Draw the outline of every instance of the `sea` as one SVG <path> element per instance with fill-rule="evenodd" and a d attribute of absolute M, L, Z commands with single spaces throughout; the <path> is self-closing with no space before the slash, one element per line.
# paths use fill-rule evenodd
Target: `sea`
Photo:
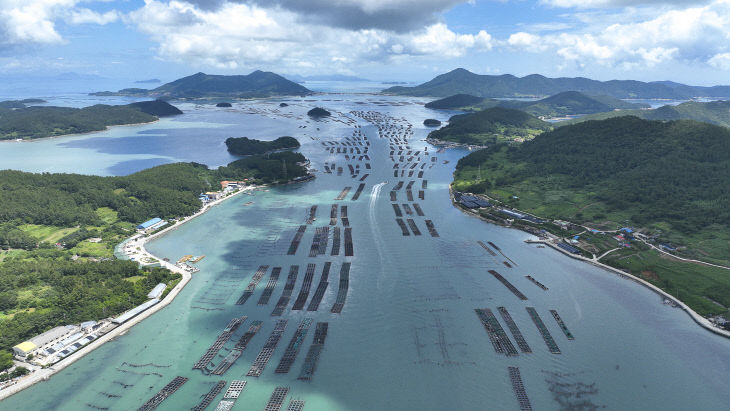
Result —
<path fill-rule="evenodd" d="M 649 410 L 725 410 L 730 402 L 730 341 L 702 329 L 682 310 L 664 304 L 656 293 L 610 272 L 569 258 L 553 250 L 524 242 L 534 237 L 524 232 L 488 224 L 452 206 L 448 191 L 455 165 L 468 149 L 441 150 L 426 143 L 426 117 L 447 121 L 449 114 L 424 108 L 427 98 L 375 95 L 380 84 L 305 83 L 320 92 L 314 96 L 234 101 L 231 108 L 215 108 L 215 102 L 174 102 L 185 114 L 149 124 L 117 127 L 102 132 L 24 142 L 0 142 L 0 169 L 123 176 L 159 164 L 190 160 L 216 167 L 237 159 L 226 152 L 224 139 L 234 136 L 271 140 L 286 134 L 297 138 L 317 177 L 313 180 L 238 195 L 148 245 L 148 251 L 174 262 L 184 255 L 204 255 L 193 278 L 171 304 L 50 378 L 0 402 L 0 410 L 137 410 L 179 375 L 188 380 L 156 407 L 161 410 L 189 409 L 198 405 L 217 382 L 247 381 L 244 389 L 232 405 L 232 410 L 265 409 L 277 387 L 287 394 L 268 409 L 297 409 L 303 400 L 305 410 Z M 231 367 L 220 376 L 192 368 L 234 318 L 246 318 L 206 366 L 210 371 L 222 363 L 255 320 L 263 324 Z M 120 104 L 131 99 L 89 96 L 69 88 L 41 93 L 0 91 L 4 98 L 41 97 L 56 105 Z M 256 358 L 273 346 L 275 324 L 283 319 L 287 324 L 260 376 L 247 376 Z M 245 304 L 236 304 L 261 266 L 265 273 Z M 306 111 L 317 106 L 330 110 L 333 116 L 318 120 L 307 118 Z M 327 323 L 327 337 L 315 344 L 315 332 L 319 323 Z M 324 289 L 318 309 L 308 310 L 320 287 Z M 352 255 L 346 255 L 345 232 L 351 232 Z M 276 372 L 285 357 L 291 360 L 288 372 Z M 291 254 L 292 242 L 303 226 L 300 245 Z M 272 295 L 266 304 L 259 303 L 268 283 Z M 214 410 L 224 398 L 221 392 L 206 409 Z M 569 333 L 564 332 L 550 311 L 557 311 Z M 494 315 L 485 325 L 475 311 Z M 293 310 L 296 299 L 305 300 L 302 310 Z M 547 287 L 545 291 L 527 278 L 528 274 Z M 517 328 L 525 343 L 518 344 L 513 328 Z M 281 268 L 278 280 L 270 279 L 275 268 Z"/>

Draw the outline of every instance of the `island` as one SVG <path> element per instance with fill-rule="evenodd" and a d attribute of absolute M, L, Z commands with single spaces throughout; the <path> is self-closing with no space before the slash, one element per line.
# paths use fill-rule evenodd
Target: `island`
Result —
<path fill-rule="evenodd" d="M 318 118 L 327 117 L 331 116 L 331 113 L 325 109 L 320 107 L 315 107 L 307 112 L 307 115 L 314 118 Z"/>
<path fill-rule="evenodd" d="M 283 136 L 271 141 L 266 141 L 251 139 L 244 137 L 236 138 L 232 137 L 225 140 L 226 145 L 229 153 L 236 155 L 250 155 L 271 153 L 276 151 L 300 148 L 300 144 L 297 139 L 289 136 Z"/>
<path fill-rule="evenodd" d="M 160 117 L 182 114 L 180 110 L 166 102 L 158 100 L 133 103 L 126 105 L 113 106 L 100 104 L 79 109 L 67 107 L 41 106 L 22 107 L 11 109 L 0 107 L 0 140 L 17 139 L 32 139 L 105 130 L 108 126 L 138 124 L 156 121 Z"/>
<path fill-rule="evenodd" d="M 428 127 L 438 127 L 442 124 L 440 120 L 434 119 L 427 119 L 423 121 L 423 124 Z"/>
<path fill-rule="evenodd" d="M 498 107 L 488 109 L 474 113 L 452 116 L 447 126 L 429 133 L 427 140 L 435 144 L 450 143 L 465 145 L 486 145 L 506 141 L 523 141 L 528 140 L 551 128 L 550 124 L 520 110 Z"/>
<path fill-rule="evenodd" d="M 287 107 L 288 105 L 289 104 L 283 102 L 279 104 L 279 107 Z"/>
<path fill-rule="evenodd" d="M 232 107 L 232 104 L 228 102 L 220 102 L 216 104 L 216 107 L 223 108 L 228 108 Z"/>
<path fill-rule="evenodd" d="M 648 120 L 694 120 L 726 127 L 730 127 L 730 100 L 720 100 L 718 101 L 704 102 L 690 101 L 675 105 L 665 105 L 655 109 L 647 110 L 618 110 L 590 115 L 557 123 L 556 126 L 560 126 L 574 124 L 585 121 L 606 119 L 615 117 L 626 116 L 633 116 Z"/>
<path fill-rule="evenodd" d="M 724 269 L 706 264 L 678 259 L 699 260 L 727 266 L 730 261 L 726 248 L 730 238 L 730 198 L 724 193 L 730 180 L 730 129 L 694 121 L 650 121 L 628 116 L 564 126 L 537 136 L 531 141 L 515 146 L 500 143 L 470 154 L 458 161 L 452 187 L 454 191 L 481 194 L 490 206 L 478 209 L 478 214 L 491 221 L 524 229 L 567 251 L 641 277 L 682 301 L 698 313 L 708 316 L 726 313 L 730 303 L 730 277 Z M 467 208 L 473 208 L 473 202 L 466 201 Z"/>

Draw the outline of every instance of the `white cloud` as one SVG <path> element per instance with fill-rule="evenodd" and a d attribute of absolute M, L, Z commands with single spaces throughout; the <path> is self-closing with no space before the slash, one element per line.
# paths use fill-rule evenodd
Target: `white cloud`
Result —
<path fill-rule="evenodd" d="M 721 53 L 717 54 L 708 60 L 709 64 L 714 67 L 723 70 L 730 70 L 730 52 Z"/>
<path fill-rule="evenodd" d="M 103 25 L 117 21 L 120 17 L 118 12 L 116 10 L 112 10 L 105 13 L 99 13 L 86 8 L 81 8 L 71 12 L 68 21 L 72 24 L 86 24 L 90 23 L 92 24 Z"/>
<path fill-rule="evenodd" d="M 704 4 L 708 2 L 707 0 L 540 0 L 540 3 L 554 7 L 571 8 L 609 8 L 632 7 L 652 5 L 694 6 Z"/>

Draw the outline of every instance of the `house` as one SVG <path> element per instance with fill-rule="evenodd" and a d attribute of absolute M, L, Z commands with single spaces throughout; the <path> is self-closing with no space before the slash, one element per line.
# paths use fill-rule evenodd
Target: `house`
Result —
<path fill-rule="evenodd" d="M 221 199 L 221 193 L 217 192 L 206 192 L 205 194 L 211 201 L 218 200 L 220 197 Z"/>

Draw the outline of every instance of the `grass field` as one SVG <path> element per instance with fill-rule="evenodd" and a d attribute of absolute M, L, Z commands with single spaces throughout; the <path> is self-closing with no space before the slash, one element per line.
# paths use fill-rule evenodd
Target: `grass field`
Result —
<path fill-rule="evenodd" d="M 75 247 L 71 248 L 71 252 L 77 255 L 84 257 L 107 258 L 113 257 L 113 249 L 106 244 L 102 243 L 92 243 L 88 241 L 83 241 L 78 243 Z"/>
<path fill-rule="evenodd" d="M 42 242 L 47 242 L 53 244 L 63 237 L 78 230 L 79 227 L 68 228 L 51 226 L 30 224 L 19 225 L 18 228 Z"/>

